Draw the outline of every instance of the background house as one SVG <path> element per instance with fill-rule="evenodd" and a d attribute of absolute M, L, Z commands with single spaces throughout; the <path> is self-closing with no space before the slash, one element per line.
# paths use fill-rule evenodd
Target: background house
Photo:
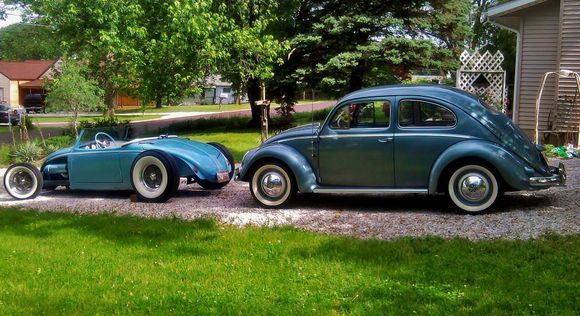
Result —
<path fill-rule="evenodd" d="M 544 73 L 564 69 L 580 72 L 580 0 L 515 0 L 490 8 L 487 13 L 488 21 L 517 33 L 517 45 L 513 120 L 530 135 L 533 135 L 535 126 L 535 103 L 536 95 Z M 542 100 L 542 108 L 540 118 L 540 130 L 548 129 L 550 112 L 554 107 L 557 101 L 565 96 L 574 96 L 576 87 L 575 83 L 572 79 L 564 78 L 557 79 L 553 78 L 547 82 Z"/>
<path fill-rule="evenodd" d="M 19 62 L 0 61 L 0 103 L 5 103 L 13 107 L 24 104 L 24 97 L 29 94 L 44 94 L 43 83 L 44 78 L 50 76 L 57 62 L 53 60 L 30 60 Z"/>
<path fill-rule="evenodd" d="M 205 83 L 205 86 L 201 95 L 189 97 L 184 99 L 183 102 L 185 104 L 219 104 L 220 102 L 220 97 L 222 97 L 221 104 L 231 104 L 235 103 L 236 99 L 235 98 L 236 96 L 231 83 L 223 80 L 219 75 L 215 75 L 208 77 Z M 248 98 L 244 95 L 242 98 L 242 102 L 246 102 Z"/>

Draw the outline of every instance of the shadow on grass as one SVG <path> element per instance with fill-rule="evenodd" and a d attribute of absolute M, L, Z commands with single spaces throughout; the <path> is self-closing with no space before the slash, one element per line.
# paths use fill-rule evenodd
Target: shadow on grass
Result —
<path fill-rule="evenodd" d="M 90 235 L 117 243 L 143 246 L 148 247 L 185 238 L 191 239 L 192 243 L 199 242 L 208 242 L 218 237 L 218 223 L 212 219 L 198 219 L 194 221 L 185 221 L 174 218 L 154 220 L 129 216 L 113 216 L 109 214 L 89 215 L 38 212 L 34 211 L 24 211 L 12 209 L 1 209 L 0 214 L 0 231 L 27 237 L 40 238 L 47 237 L 64 230 L 74 230 L 80 235 Z M 192 252 L 192 249 L 178 249 L 178 253 Z M 194 253 L 199 251 L 194 249 Z"/>

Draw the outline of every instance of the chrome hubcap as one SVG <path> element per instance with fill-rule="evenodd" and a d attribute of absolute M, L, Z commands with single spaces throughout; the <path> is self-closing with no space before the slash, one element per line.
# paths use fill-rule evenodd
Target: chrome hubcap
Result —
<path fill-rule="evenodd" d="M 282 175 L 276 172 L 269 171 L 262 177 L 261 186 L 262 191 L 270 198 L 275 198 L 281 196 L 284 192 L 285 186 L 285 182 Z"/>
<path fill-rule="evenodd" d="M 461 196 L 470 201 L 480 201 L 484 199 L 487 195 L 489 191 L 489 185 L 488 181 L 485 177 L 480 174 L 474 173 L 470 173 L 463 176 L 459 181 L 460 191 Z"/>
<path fill-rule="evenodd" d="M 157 190 L 160 186 L 162 182 L 162 174 L 160 168 L 155 165 L 150 165 L 143 169 L 143 171 L 141 177 L 143 185 L 149 190 L 152 191 Z"/>
<path fill-rule="evenodd" d="M 17 171 L 13 176 L 11 180 L 11 187 L 13 187 L 20 194 L 26 194 L 30 192 L 32 190 L 34 181 L 32 177 L 28 172 L 22 171 Z"/>

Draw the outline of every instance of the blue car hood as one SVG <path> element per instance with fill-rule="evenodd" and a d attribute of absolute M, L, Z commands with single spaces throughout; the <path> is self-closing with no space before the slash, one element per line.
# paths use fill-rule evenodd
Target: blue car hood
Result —
<path fill-rule="evenodd" d="M 155 149 L 161 149 L 186 162 L 191 165 L 195 165 L 205 176 L 214 175 L 217 171 L 228 170 L 227 165 L 227 158 L 215 147 L 205 143 L 182 138 L 166 138 L 148 141 L 141 144 L 144 150 Z"/>
<path fill-rule="evenodd" d="M 308 124 L 288 129 L 266 140 L 264 144 L 268 144 L 276 142 L 285 139 L 299 137 L 311 136 L 315 134 L 321 123 L 315 123 L 313 124 Z"/>
<path fill-rule="evenodd" d="M 45 161 L 48 161 L 53 158 L 61 155 L 64 154 L 70 153 L 72 151 L 72 147 L 70 147 L 66 148 L 60 149 L 50 154 L 46 157 Z"/>

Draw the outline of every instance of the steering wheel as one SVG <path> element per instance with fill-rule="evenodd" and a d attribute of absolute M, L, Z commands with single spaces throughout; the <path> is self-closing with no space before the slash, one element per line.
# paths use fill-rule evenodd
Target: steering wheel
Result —
<path fill-rule="evenodd" d="M 116 143 L 114 139 L 108 134 L 104 132 L 98 132 L 97 134 L 96 132 L 94 139 L 96 144 L 101 148 L 107 148 L 112 146 L 116 147 Z M 101 140 L 98 139 L 99 136 L 104 136 L 105 139 L 101 141 Z M 107 140 L 109 140 L 109 143 L 107 143 Z"/>

